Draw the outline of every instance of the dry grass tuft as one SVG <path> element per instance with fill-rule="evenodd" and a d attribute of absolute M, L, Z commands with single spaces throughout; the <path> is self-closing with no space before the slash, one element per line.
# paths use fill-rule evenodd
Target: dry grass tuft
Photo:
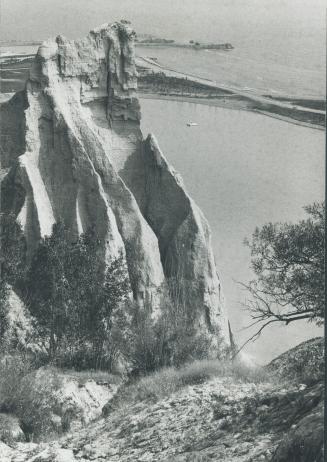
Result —
<path fill-rule="evenodd" d="M 133 383 L 122 388 L 112 403 L 113 407 L 122 407 L 142 401 L 148 401 L 155 402 L 170 395 L 183 387 L 202 383 L 216 377 L 231 377 L 242 382 L 247 382 L 258 383 L 267 381 L 271 381 L 271 376 L 262 368 L 250 368 L 237 361 L 203 360 L 198 360 L 187 364 L 179 368 L 170 367 L 161 369 L 157 371 L 139 379 Z"/>

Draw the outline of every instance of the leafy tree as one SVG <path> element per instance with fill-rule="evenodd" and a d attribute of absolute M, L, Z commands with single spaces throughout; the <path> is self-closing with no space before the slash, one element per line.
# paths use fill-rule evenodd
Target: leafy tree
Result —
<path fill-rule="evenodd" d="M 127 302 L 129 291 L 129 284 L 126 267 L 122 256 L 112 261 L 106 268 L 99 252 L 100 242 L 93 230 L 89 230 L 86 234 L 80 236 L 77 242 L 72 245 L 69 255 L 69 260 L 66 265 L 66 272 L 71 288 L 76 314 L 75 318 L 78 323 L 78 341 L 83 344 L 89 344 L 92 348 L 92 361 L 94 367 L 100 367 L 106 352 L 110 343 L 112 348 L 111 335 L 113 328 L 113 320 L 118 323 L 119 313 L 122 309 L 122 304 Z"/>
<path fill-rule="evenodd" d="M 325 300 L 324 289 L 325 270 L 324 265 L 325 224 L 325 208 L 324 203 L 315 203 L 304 208 L 309 217 L 295 224 L 285 223 L 266 224 L 261 229 L 257 228 L 253 234 L 251 243 L 247 239 L 246 244 L 251 249 L 252 263 L 252 269 L 257 277 L 248 284 L 242 284 L 247 290 L 251 296 L 245 305 L 250 312 L 254 322 L 250 325 L 261 324 L 260 329 L 248 341 L 256 339 L 267 325 L 277 322 L 283 322 L 287 325 L 292 322 L 303 319 L 313 322 L 319 325 L 323 324 Z"/>
<path fill-rule="evenodd" d="M 54 225 L 52 235 L 41 240 L 37 249 L 34 255 L 27 274 L 25 285 L 26 290 L 25 301 L 28 305 L 31 313 L 37 320 L 37 326 L 41 339 L 46 340 L 44 347 L 47 346 L 50 359 L 54 358 L 61 341 L 72 327 L 70 315 L 71 302 L 70 297 L 69 284 L 65 275 L 65 260 L 69 252 L 69 244 L 66 231 L 63 225 L 60 223 Z"/>
<path fill-rule="evenodd" d="M 8 291 L 8 287 L 2 279 L 0 281 L 0 342 L 1 342 L 8 327 L 8 321 L 7 314 L 8 306 L 7 308 Z"/>
<path fill-rule="evenodd" d="M 16 217 L 12 214 L 1 214 L 0 219 L 1 230 L 0 235 L 0 254 L 1 276 L 1 281 L 16 287 L 22 279 L 24 274 L 26 262 L 26 242 L 20 225 L 16 221 Z"/>
<path fill-rule="evenodd" d="M 40 337 L 47 347 L 50 360 L 59 358 L 70 365 L 82 367 L 101 367 L 104 354 L 110 343 L 110 336 L 113 325 L 113 316 L 117 314 L 128 295 L 129 287 L 127 276 L 122 257 L 115 260 L 107 268 L 103 262 L 100 250 L 100 242 L 94 231 L 90 230 L 78 238 L 76 242 L 71 242 L 68 232 L 60 222 L 54 226 L 52 235 L 43 239 L 40 243 L 30 266 L 26 280 L 27 298 L 31 313 L 35 316 Z"/>
<path fill-rule="evenodd" d="M 2 338 L 8 326 L 7 323 L 7 312 L 8 308 L 7 303 L 10 286 L 20 289 L 25 270 L 26 242 L 21 228 L 13 214 L 1 214 L 0 217 L 0 339 Z"/>

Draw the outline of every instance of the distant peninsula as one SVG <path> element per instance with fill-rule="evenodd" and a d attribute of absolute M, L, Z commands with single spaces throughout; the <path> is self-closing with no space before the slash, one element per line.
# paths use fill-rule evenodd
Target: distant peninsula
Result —
<path fill-rule="evenodd" d="M 41 45 L 42 41 L 40 40 L 32 40 L 28 41 L 16 40 L 4 40 L 0 41 L 0 47 L 2 47 L 7 46 L 5 47 L 12 46 L 36 46 Z"/>
<path fill-rule="evenodd" d="M 234 46 L 230 43 L 202 43 L 198 41 L 192 40 L 188 42 L 177 42 L 172 39 L 160 38 L 153 36 L 149 34 L 138 34 L 135 40 L 136 46 L 165 46 L 174 47 L 189 48 L 199 50 L 221 50 L 228 51 L 234 49 Z M 0 43 L 0 47 L 17 46 L 37 46 L 42 44 L 42 40 L 32 40 L 28 41 L 18 40 L 2 40 Z M 130 22 L 126 21 L 124 22 L 128 24 Z"/>
<path fill-rule="evenodd" d="M 163 38 L 159 38 L 148 34 L 137 35 L 136 42 L 136 46 L 165 46 L 174 47 L 189 48 L 199 50 L 219 50 L 228 51 L 234 49 L 233 45 L 230 43 L 202 43 L 198 41 L 191 40 L 188 42 L 176 42 L 175 40 Z"/>

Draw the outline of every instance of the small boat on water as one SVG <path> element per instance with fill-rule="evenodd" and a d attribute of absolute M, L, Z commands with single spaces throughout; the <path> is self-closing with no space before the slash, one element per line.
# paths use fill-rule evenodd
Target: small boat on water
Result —
<path fill-rule="evenodd" d="M 188 122 L 187 125 L 188 127 L 197 126 L 198 126 L 198 123 L 192 122 Z"/>

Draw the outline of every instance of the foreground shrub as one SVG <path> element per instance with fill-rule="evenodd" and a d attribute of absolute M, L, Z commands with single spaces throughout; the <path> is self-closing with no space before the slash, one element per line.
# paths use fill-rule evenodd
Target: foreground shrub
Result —
<path fill-rule="evenodd" d="M 10 413 L 15 415 L 19 419 L 21 427 L 27 440 L 38 439 L 40 435 L 45 436 L 50 436 L 54 431 L 52 420 L 52 415 L 54 408 L 53 396 L 60 384 L 56 370 L 49 369 L 44 376 L 44 380 L 38 381 L 36 387 L 35 376 L 37 373 L 35 365 L 26 355 L 17 352 L 14 354 L 3 357 L 0 361 L 0 412 Z"/>
<path fill-rule="evenodd" d="M 15 413 L 20 419 L 22 428 L 28 441 L 37 441 L 41 436 L 43 440 L 46 437 L 51 438 L 53 434 L 57 434 L 58 430 L 54 425 L 53 418 L 53 414 L 56 410 L 55 392 L 60 388 L 61 382 L 56 372 L 50 369 L 43 376 L 43 380 L 39 380 L 42 376 L 36 382 L 35 377 L 36 372 L 23 377 L 16 391 L 15 398 L 15 405 L 14 409 Z"/>
<path fill-rule="evenodd" d="M 164 367 L 175 366 L 179 366 L 189 361 L 208 357 L 210 348 L 210 343 L 205 337 L 195 334 L 192 329 L 174 329 L 172 325 L 165 320 L 167 319 L 162 319 L 153 325 L 150 319 L 145 316 L 142 320 L 137 322 L 133 327 L 133 332 L 131 338 L 131 342 L 125 350 L 125 357 L 131 366 L 132 370 L 132 374 L 139 376 L 147 373 L 152 372 Z"/>
<path fill-rule="evenodd" d="M 0 443 L 1 441 L 10 446 L 15 444 L 17 442 L 25 442 L 26 440 L 25 436 L 20 426 L 19 420 L 11 414 L 0 413 Z"/>
<path fill-rule="evenodd" d="M 170 281 L 168 289 L 164 287 L 163 291 L 166 295 L 163 300 L 160 307 L 161 315 L 157 321 L 152 321 L 152 311 L 151 306 L 139 307 L 134 304 L 131 308 L 131 323 L 129 340 L 125 346 L 123 353 L 132 370 L 135 375 L 142 375 L 166 367 L 174 366 L 179 367 L 183 364 L 196 360 L 201 360 L 209 357 L 212 353 L 211 342 L 210 338 L 203 334 L 203 330 L 199 333 L 196 327 L 199 321 L 195 310 L 190 308 L 189 293 L 193 293 L 195 289 L 190 282 L 182 279 Z"/>
<path fill-rule="evenodd" d="M 13 355 L 6 355 L 0 359 L 0 412 L 14 412 L 16 408 L 18 390 L 20 386 L 22 379 L 34 369 L 33 363 L 23 354 L 17 353 Z"/>
<path fill-rule="evenodd" d="M 101 257 L 101 240 L 91 228 L 72 242 L 68 231 L 62 223 L 58 223 L 53 226 L 52 235 L 41 240 L 26 273 L 24 284 L 24 299 L 36 321 L 35 326 L 40 341 L 47 352 L 49 362 L 65 367 L 98 368 L 110 367 L 115 358 L 111 333 L 117 313 L 122 311 L 130 290 L 128 277 L 123 256 L 118 257 L 106 268 Z"/>

